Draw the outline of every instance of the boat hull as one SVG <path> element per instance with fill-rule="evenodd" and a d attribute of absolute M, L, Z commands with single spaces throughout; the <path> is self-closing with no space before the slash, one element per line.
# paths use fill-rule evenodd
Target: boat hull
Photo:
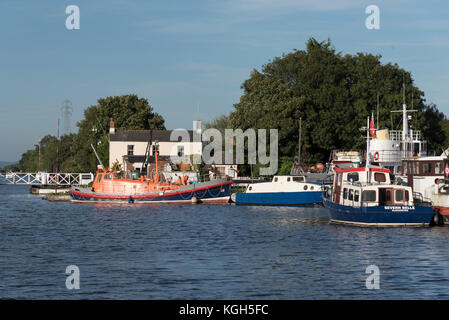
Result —
<path fill-rule="evenodd" d="M 308 192 L 274 192 L 252 193 L 239 193 L 235 194 L 235 199 L 232 200 L 237 204 L 252 205 L 309 205 L 318 204 L 322 203 L 322 191 L 310 191 Z"/>
<path fill-rule="evenodd" d="M 201 202 L 216 203 L 228 203 L 230 197 L 232 181 L 223 179 L 215 181 L 193 184 L 181 187 L 179 189 L 162 192 L 157 192 L 141 194 L 104 194 L 94 192 L 87 188 L 73 188 L 70 190 L 71 202 L 77 202 L 126 203 L 130 202 L 137 203 L 192 203 L 194 197 Z"/>
<path fill-rule="evenodd" d="M 357 207 L 346 206 L 334 203 L 325 197 L 323 200 L 324 207 L 328 208 L 331 222 L 338 223 L 366 226 L 425 226 L 430 224 L 434 215 L 434 210 L 429 206 L 387 206 Z"/>

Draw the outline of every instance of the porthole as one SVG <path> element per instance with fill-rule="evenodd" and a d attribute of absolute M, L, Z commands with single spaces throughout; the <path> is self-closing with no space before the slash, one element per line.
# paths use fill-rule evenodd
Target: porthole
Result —
<path fill-rule="evenodd" d="M 307 190 L 308 189 L 307 185 L 304 185 L 304 190 Z"/>
<path fill-rule="evenodd" d="M 310 186 L 312 187 L 309 189 L 314 190 L 314 186 Z"/>

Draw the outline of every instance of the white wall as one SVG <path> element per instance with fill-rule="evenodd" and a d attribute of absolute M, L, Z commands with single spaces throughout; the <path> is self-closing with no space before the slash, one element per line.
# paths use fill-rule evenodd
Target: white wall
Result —
<path fill-rule="evenodd" d="M 112 164 L 117 161 L 122 164 L 124 155 L 127 155 L 127 145 L 134 145 L 134 155 L 145 155 L 146 150 L 148 142 L 128 141 L 110 141 L 109 158 L 109 167 L 112 167 Z M 159 154 L 162 156 L 177 156 L 177 146 L 184 146 L 184 154 L 187 156 L 196 154 L 198 155 L 202 155 L 202 142 L 159 142 Z"/>

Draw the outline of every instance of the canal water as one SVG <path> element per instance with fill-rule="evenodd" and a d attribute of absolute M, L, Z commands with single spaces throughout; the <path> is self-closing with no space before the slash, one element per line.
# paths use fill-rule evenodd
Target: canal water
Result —
<path fill-rule="evenodd" d="M 257 207 L 228 205 L 134 205 L 118 205 L 51 203 L 29 194 L 27 187 L 1 185 L 0 190 L 0 298 L 29 299 L 449 299 L 449 227 L 422 228 L 364 228 L 329 224 L 326 210 L 322 208 Z M 78 266 L 80 273 L 80 290 L 66 289 L 66 268 L 70 265 Z M 366 284 L 366 268 L 375 264 L 379 269 L 379 289 L 368 290 Z"/>

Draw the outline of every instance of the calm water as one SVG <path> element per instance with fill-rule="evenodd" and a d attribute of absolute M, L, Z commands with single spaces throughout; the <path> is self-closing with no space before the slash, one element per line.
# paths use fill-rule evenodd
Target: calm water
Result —
<path fill-rule="evenodd" d="M 0 298 L 63 299 L 327 299 L 449 299 L 449 228 L 365 228 L 330 225 L 324 208 L 251 207 L 227 205 L 102 205 L 59 203 L 50 203 L 28 193 L 28 188 L 20 186 L 0 186 Z M 367 265 L 376 264 L 380 269 L 380 290 L 367 290 L 365 285 Z M 77 265 L 80 270 L 80 290 L 67 290 L 65 269 L 69 265 Z"/>

